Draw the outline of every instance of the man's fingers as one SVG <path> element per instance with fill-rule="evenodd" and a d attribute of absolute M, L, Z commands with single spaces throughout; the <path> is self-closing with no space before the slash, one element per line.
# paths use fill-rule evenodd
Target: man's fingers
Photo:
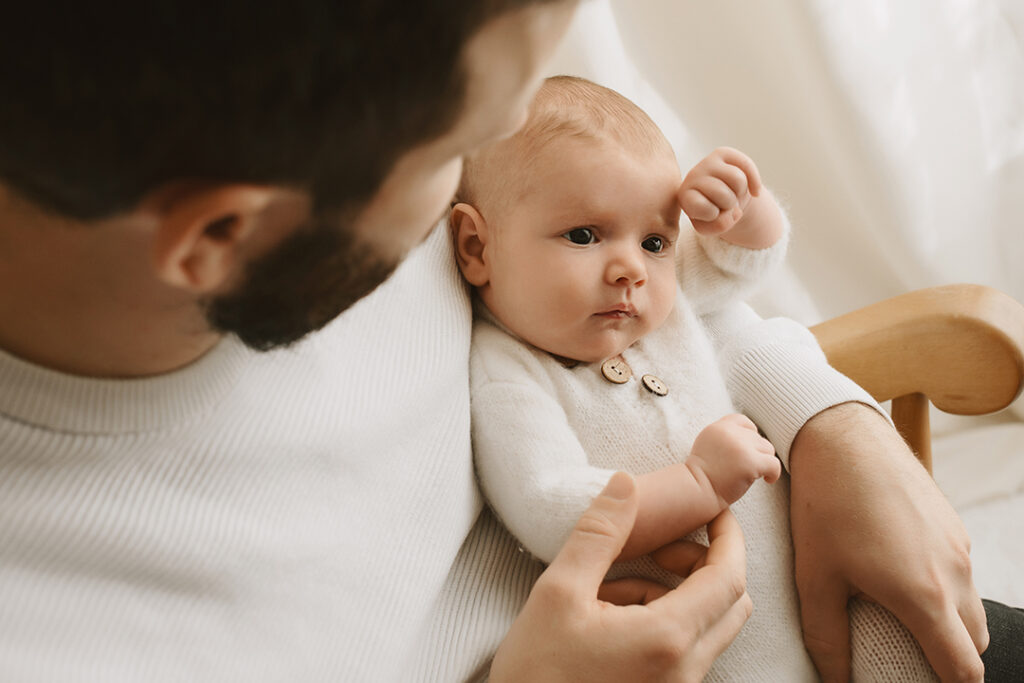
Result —
<path fill-rule="evenodd" d="M 742 530 L 738 521 L 730 510 L 726 509 L 717 515 L 708 525 L 707 529 L 709 541 L 709 546 L 707 556 L 707 563 L 727 566 L 740 572 L 740 578 L 745 580 L 746 567 L 745 562 L 745 549 Z"/>
<path fill-rule="evenodd" d="M 906 626 L 917 640 L 929 662 L 942 681 L 949 681 L 979 683 L 983 680 L 984 670 L 977 647 L 959 613 L 950 605 L 939 615 L 919 611 L 913 614 L 904 614 L 894 613 Z"/>
<path fill-rule="evenodd" d="M 733 514 L 727 509 L 718 515 L 708 526 L 709 546 L 706 554 L 705 565 L 690 575 L 686 581 L 651 604 L 652 608 L 668 612 L 670 616 L 692 625 L 698 635 L 704 633 L 716 623 L 738 602 L 746 595 L 745 570 L 745 551 L 742 532 Z"/>
<path fill-rule="evenodd" d="M 735 639 L 753 611 L 753 603 L 748 594 L 744 593 L 738 601 L 733 604 L 721 619 L 711 625 L 700 638 L 698 645 L 700 656 L 707 661 L 711 662 L 718 658 Z"/>
<path fill-rule="evenodd" d="M 968 600 L 966 605 L 961 607 L 959 611 L 960 616 L 971 637 L 977 651 L 982 654 L 987 648 L 989 643 L 989 634 L 987 624 L 987 616 L 981 600 L 976 594 L 973 599 Z"/>
<path fill-rule="evenodd" d="M 604 489 L 578 521 L 564 546 L 544 573 L 545 583 L 555 582 L 589 598 L 593 598 L 612 563 L 620 553 L 634 525 L 637 512 L 636 486 L 632 477 L 624 472 L 618 472 L 613 475 Z"/>
<path fill-rule="evenodd" d="M 684 540 L 679 540 L 662 547 L 651 553 L 652 560 L 661 567 L 679 576 L 686 577 L 705 559 L 708 547 L 694 541 Z"/>
<path fill-rule="evenodd" d="M 801 618 L 805 645 L 821 677 L 826 683 L 845 682 L 849 680 L 850 672 L 850 643 L 849 618 L 847 607 L 849 596 L 843 584 L 836 582 L 815 590 L 806 589 L 800 593 Z"/>
<path fill-rule="evenodd" d="M 645 605 L 659 598 L 669 591 L 670 589 L 660 584 L 640 578 L 623 578 L 604 582 L 598 591 L 597 597 L 600 600 L 621 606 L 632 605 Z"/>

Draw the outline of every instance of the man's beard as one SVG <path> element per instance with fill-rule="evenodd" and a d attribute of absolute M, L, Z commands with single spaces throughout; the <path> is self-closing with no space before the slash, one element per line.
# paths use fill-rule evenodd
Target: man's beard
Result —
<path fill-rule="evenodd" d="M 321 328 L 359 300 L 370 293 L 393 273 L 399 261 L 398 257 L 384 258 L 369 245 L 356 238 L 350 224 L 320 215 L 298 230 L 277 247 L 248 266 L 242 283 L 231 293 L 214 297 L 205 303 L 206 319 L 213 329 L 235 335 L 249 347 L 258 350 L 268 350 L 291 344 L 311 332 Z"/>

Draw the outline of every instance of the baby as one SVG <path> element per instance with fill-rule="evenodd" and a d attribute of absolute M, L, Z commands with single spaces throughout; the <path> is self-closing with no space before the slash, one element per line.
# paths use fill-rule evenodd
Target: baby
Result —
<path fill-rule="evenodd" d="M 638 107 L 615 92 L 581 79 L 559 77 L 547 80 L 531 106 L 527 123 L 516 135 L 486 147 L 468 159 L 450 221 L 459 268 L 476 295 L 471 369 L 474 452 L 482 489 L 493 509 L 526 549 L 545 562 L 553 559 L 575 522 L 615 470 L 625 470 L 635 475 L 641 503 L 636 525 L 611 576 L 639 574 L 670 582 L 673 578 L 651 562 L 648 553 L 699 528 L 731 504 L 745 531 L 749 561 L 748 588 L 755 605 L 754 615 L 729 650 L 715 664 L 706 680 L 817 680 L 802 643 L 788 527 L 788 483 L 783 479 L 774 448 L 739 411 L 757 396 L 756 389 L 730 383 L 729 365 L 745 360 L 730 353 L 730 340 L 753 334 L 768 345 L 809 344 L 809 333 L 789 321 L 763 321 L 739 300 L 783 258 L 789 226 L 751 159 L 734 149 L 717 149 L 682 178 L 671 147 L 654 123 Z M 931 680 L 933 675 L 912 637 L 888 612 L 874 605 L 859 603 L 851 606 L 855 678 L 870 680 Z M 680 228 L 681 212 L 693 227 Z"/>

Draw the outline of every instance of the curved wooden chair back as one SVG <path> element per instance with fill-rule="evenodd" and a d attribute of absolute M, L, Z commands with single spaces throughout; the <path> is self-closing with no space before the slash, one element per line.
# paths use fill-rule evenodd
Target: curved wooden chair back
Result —
<path fill-rule="evenodd" d="M 881 401 L 892 400 L 892 416 L 898 430 L 929 471 L 931 467 L 929 403 L 946 412 L 962 415 L 979 415 L 1002 410 L 1016 399 L 1024 386 L 1024 306 L 999 290 L 979 285 L 959 284 L 919 290 L 891 298 L 827 321 L 811 328 L 831 363 Z"/>

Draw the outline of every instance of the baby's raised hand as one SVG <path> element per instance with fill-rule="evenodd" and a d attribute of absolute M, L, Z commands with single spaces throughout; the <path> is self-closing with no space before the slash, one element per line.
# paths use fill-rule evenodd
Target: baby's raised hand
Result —
<path fill-rule="evenodd" d="M 775 456 L 775 450 L 771 443 L 760 436 L 754 423 L 744 415 L 731 413 L 704 428 L 698 435 L 693 445 L 687 464 L 692 470 L 698 469 L 705 474 L 723 505 L 731 504 L 740 498 L 758 478 L 764 478 L 767 483 L 773 483 L 781 476 L 781 463 Z"/>
<path fill-rule="evenodd" d="M 752 201 L 760 195 L 764 189 L 757 167 L 749 157 L 734 148 L 722 147 L 715 150 L 691 169 L 684 179 L 677 193 L 678 204 L 699 234 L 721 236 L 736 227 L 748 210 Z M 744 231 L 770 230 L 773 226 L 756 221 L 745 221 Z M 775 241 L 767 237 L 753 240 L 759 244 L 763 241 L 767 247 Z M 751 242 L 751 237 L 745 237 L 743 242 Z"/>

